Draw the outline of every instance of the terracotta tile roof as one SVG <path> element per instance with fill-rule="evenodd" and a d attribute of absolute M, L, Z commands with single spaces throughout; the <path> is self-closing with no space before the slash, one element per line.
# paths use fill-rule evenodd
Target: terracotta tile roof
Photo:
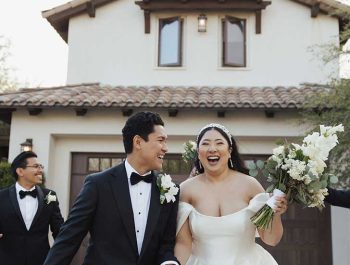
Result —
<path fill-rule="evenodd" d="M 42 16 L 47 19 L 50 23 L 60 35 L 64 41 L 68 42 L 68 27 L 70 18 L 78 15 L 83 13 L 87 13 L 91 17 L 95 17 L 95 9 L 103 5 L 104 5 L 117 0 L 73 0 L 63 4 L 55 7 L 48 10 L 42 11 Z M 349 8 L 349 6 L 336 0 L 292 0 L 299 3 L 309 7 L 313 7 L 318 6 L 319 10 L 327 14 L 333 14 L 335 10 L 344 10 L 345 8 Z M 342 17 L 342 14 L 334 14 L 337 16 Z"/>
<path fill-rule="evenodd" d="M 301 107 L 304 101 L 306 96 L 325 91 L 324 88 L 312 86 L 294 87 L 186 87 L 165 87 L 155 86 L 143 87 L 103 86 L 96 83 L 94 84 L 84 84 L 49 88 L 25 89 L 15 92 L 0 94 L 0 108 L 123 108 L 165 108 L 169 109 L 186 108 L 236 109 L 249 109 L 253 108 L 264 109 L 296 109 Z"/>

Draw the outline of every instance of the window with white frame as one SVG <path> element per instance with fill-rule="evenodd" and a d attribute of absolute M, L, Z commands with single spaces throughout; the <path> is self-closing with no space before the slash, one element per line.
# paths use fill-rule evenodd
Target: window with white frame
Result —
<path fill-rule="evenodd" d="M 182 66 L 182 34 L 183 20 L 179 17 L 174 17 L 170 18 L 164 18 L 159 20 L 159 30 L 158 53 L 158 66 L 163 67 L 175 67 Z"/>
<path fill-rule="evenodd" d="M 246 67 L 246 20 L 228 16 L 226 16 L 222 21 L 222 33 L 223 31 L 222 38 L 222 65 L 225 67 Z"/>

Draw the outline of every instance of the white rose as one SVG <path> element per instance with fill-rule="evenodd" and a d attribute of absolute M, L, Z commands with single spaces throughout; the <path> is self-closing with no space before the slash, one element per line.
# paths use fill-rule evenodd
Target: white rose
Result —
<path fill-rule="evenodd" d="M 173 183 L 171 178 L 170 175 L 166 174 L 164 174 L 161 179 L 161 184 L 162 188 L 167 189 L 173 186 Z"/>
<path fill-rule="evenodd" d="M 273 153 L 275 156 L 284 155 L 284 146 L 280 146 L 278 147 L 273 149 Z"/>
<path fill-rule="evenodd" d="M 56 202 L 57 200 L 57 199 L 56 195 L 52 195 L 51 192 L 51 191 L 47 194 L 46 199 L 46 203 L 48 204 L 52 202 Z"/>
<path fill-rule="evenodd" d="M 179 189 L 174 185 L 175 186 L 170 187 L 170 188 L 165 194 L 166 199 L 168 203 L 172 201 L 173 202 L 175 202 L 176 199 L 175 196 L 178 192 Z"/>

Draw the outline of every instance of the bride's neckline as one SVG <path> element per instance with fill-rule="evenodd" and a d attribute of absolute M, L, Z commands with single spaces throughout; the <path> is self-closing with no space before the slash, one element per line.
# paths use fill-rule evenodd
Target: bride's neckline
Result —
<path fill-rule="evenodd" d="M 239 213 L 247 209 L 249 205 L 249 204 L 245 207 L 239 210 L 232 213 L 220 216 L 214 216 L 208 215 L 201 213 L 194 207 L 189 203 L 182 201 L 178 202 L 181 203 L 185 204 L 189 206 L 199 215 L 210 218 L 222 218 L 231 216 Z"/>
<path fill-rule="evenodd" d="M 263 193 L 258 193 L 252 198 L 250 200 L 248 204 L 248 205 L 243 208 L 232 213 L 220 216 L 214 216 L 208 215 L 201 213 L 191 204 L 187 202 L 181 201 L 178 202 L 181 203 L 182 203 L 187 205 L 193 209 L 197 214 L 203 216 L 203 217 L 214 218 L 220 218 L 229 217 L 237 214 L 240 213 L 248 208 L 253 200 Z"/>

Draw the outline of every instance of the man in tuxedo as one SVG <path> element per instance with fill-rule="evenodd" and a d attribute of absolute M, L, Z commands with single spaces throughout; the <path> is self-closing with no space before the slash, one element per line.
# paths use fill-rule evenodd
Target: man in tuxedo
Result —
<path fill-rule="evenodd" d="M 48 231 L 50 226 L 54 238 L 57 235 L 63 222 L 55 192 L 38 186 L 42 183 L 43 173 L 43 166 L 37 161 L 37 155 L 33 152 L 22 152 L 13 161 L 11 165 L 11 170 L 16 182 L 14 185 L 0 191 L 0 265 L 42 265 L 50 248 L 48 238 Z"/>
<path fill-rule="evenodd" d="M 328 187 L 328 193 L 330 194 L 325 197 L 325 201 L 332 205 L 341 207 L 350 208 L 350 189 L 346 190 L 339 190 L 333 189 Z"/>
<path fill-rule="evenodd" d="M 83 265 L 139 265 L 178 264 L 173 252 L 175 243 L 176 221 L 178 206 L 178 191 L 173 201 L 165 201 L 161 203 L 160 198 L 161 194 L 157 182 L 158 174 L 152 171 L 162 169 L 163 158 L 167 150 L 167 137 L 162 120 L 158 114 L 150 112 L 139 112 L 128 119 L 123 129 L 123 142 L 127 157 L 124 162 L 105 171 L 87 176 L 84 185 L 73 206 L 70 213 L 45 261 L 45 265 L 69 265 L 72 259 L 88 231 L 91 237 Z"/>

